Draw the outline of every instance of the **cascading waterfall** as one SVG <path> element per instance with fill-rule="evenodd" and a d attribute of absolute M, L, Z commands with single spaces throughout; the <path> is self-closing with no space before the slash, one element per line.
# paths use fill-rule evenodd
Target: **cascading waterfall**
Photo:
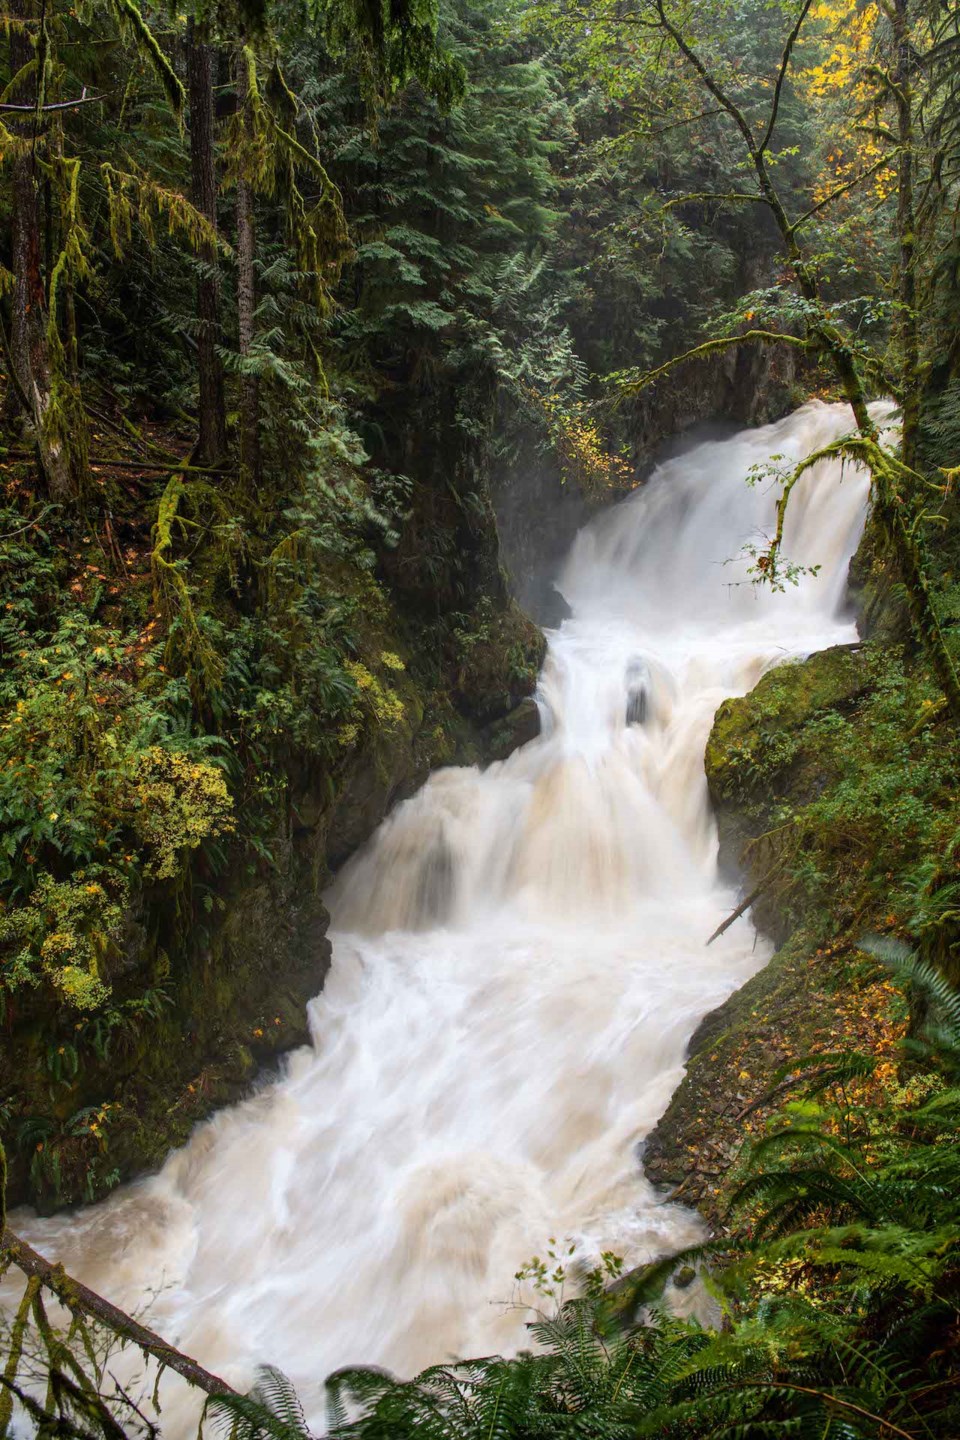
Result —
<path fill-rule="evenodd" d="M 771 532 L 776 493 L 769 481 L 745 485 L 746 474 L 774 454 L 796 460 L 851 429 L 849 410 L 813 402 L 779 424 L 699 446 L 662 465 L 644 487 L 581 532 L 558 584 L 574 615 L 553 635 L 539 688 L 542 736 L 488 770 L 445 768 L 394 812 L 340 875 L 329 897 L 335 926 L 333 969 L 310 1011 L 314 1045 L 291 1055 L 281 1079 L 201 1127 L 160 1173 L 77 1215 L 16 1220 L 33 1244 L 126 1308 L 145 1312 L 151 1326 L 235 1384 L 248 1385 L 257 1362 L 275 1363 L 295 1380 L 315 1421 L 321 1420 L 323 1376 L 346 1362 L 379 1363 L 403 1374 L 451 1355 L 484 1354 L 521 1345 L 530 1295 L 518 1293 L 513 1273 L 553 1237 L 567 1237 L 584 1260 L 611 1248 L 633 1265 L 696 1239 L 698 1217 L 660 1198 L 644 1179 L 637 1152 L 681 1077 L 685 1046 L 698 1021 L 762 964 L 768 952 L 744 917 L 707 949 L 704 943 L 738 898 L 719 878 L 702 758 L 713 715 L 725 696 L 745 693 L 772 664 L 856 637 L 842 610 L 847 566 L 863 526 L 868 485 L 862 472 L 824 461 L 806 475 L 791 499 L 784 550 L 797 564 L 822 567 L 779 595 L 750 585 L 741 547 Z M 172 1392 L 165 1423 L 186 1426 L 187 1400 Z"/>

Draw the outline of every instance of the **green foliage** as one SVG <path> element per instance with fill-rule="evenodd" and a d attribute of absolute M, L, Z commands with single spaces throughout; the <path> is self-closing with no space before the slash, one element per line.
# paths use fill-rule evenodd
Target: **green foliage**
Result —
<path fill-rule="evenodd" d="M 369 106 L 378 106 L 415 76 L 426 93 L 432 95 L 446 109 L 462 96 L 466 77 L 462 64 L 437 44 L 437 29 L 440 16 L 439 0 L 358 0 L 311 0 L 311 10 L 320 19 L 333 55 L 344 56 L 358 74 L 362 93 Z"/>
<path fill-rule="evenodd" d="M 210 761 L 210 741 L 191 733 L 185 686 L 162 672 L 152 626 L 124 632 L 94 613 L 106 582 L 95 560 L 80 571 L 93 588 L 89 602 L 80 598 L 84 581 L 76 580 L 66 600 L 56 601 L 66 559 L 37 518 L 33 523 L 9 508 L 0 517 L 0 564 L 9 578 L 0 625 L 0 804 L 3 834 L 0 863 L 5 908 L 0 914 L 0 953 L 3 957 L 2 991 L 7 994 L 24 985 L 48 985 L 57 1002 L 88 1010 L 103 1005 L 109 993 L 110 954 L 116 951 L 126 897 L 133 882 L 180 876 L 188 853 L 231 828 L 231 803 L 221 768 Z"/>
<path fill-rule="evenodd" d="M 81 1011 L 101 1008 L 110 993 L 104 975 L 108 972 L 110 947 L 115 947 L 122 930 L 125 889 L 116 877 L 97 868 L 76 871 L 70 881 L 58 882 L 47 872 L 41 873 L 27 903 L 0 917 L 0 946 L 8 955 L 3 966 L 3 987 L 7 994 L 25 985 L 47 984 L 60 1002 Z"/>

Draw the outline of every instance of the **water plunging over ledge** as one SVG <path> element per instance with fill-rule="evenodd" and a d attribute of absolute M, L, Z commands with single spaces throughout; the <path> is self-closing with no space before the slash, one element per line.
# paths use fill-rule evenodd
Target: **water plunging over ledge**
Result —
<path fill-rule="evenodd" d="M 314 1046 L 292 1054 L 280 1079 L 203 1125 L 158 1175 L 126 1187 L 100 1206 L 47 1220 L 15 1217 L 30 1242 L 119 1304 L 140 1313 L 169 1340 L 242 1388 L 265 1360 L 288 1372 L 319 1422 L 323 1376 L 346 1362 L 377 1363 L 404 1374 L 446 1357 L 512 1349 L 525 1338 L 512 1275 L 553 1236 L 571 1238 L 585 1258 L 613 1248 L 632 1265 L 693 1241 L 701 1231 L 695 1214 L 663 1202 L 643 1177 L 637 1153 L 681 1077 L 685 1045 L 699 1020 L 763 964 L 769 952 L 743 917 L 708 949 L 704 942 L 738 899 L 717 877 L 716 837 L 703 774 L 703 752 L 715 709 L 726 696 L 745 693 L 773 663 L 856 638 L 852 620 L 842 613 L 847 567 L 863 526 L 868 482 L 861 471 L 829 461 L 812 469 L 792 494 L 784 546 L 791 561 L 823 568 L 780 595 L 745 584 L 741 546 L 771 532 L 776 495 L 768 483 L 745 485 L 746 472 L 775 453 L 796 460 L 851 429 L 849 409 L 814 402 L 779 424 L 701 445 L 659 467 L 647 485 L 582 531 L 557 583 L 574 615 L 552 634 L 539 691 L 544 733 L 501 764 L 442 770 L 390 816 L 332 887 L 334 960 L 324 991 L 309 1007 Z M 172 1378 L 164 1429 L 187 1428 Z"/>

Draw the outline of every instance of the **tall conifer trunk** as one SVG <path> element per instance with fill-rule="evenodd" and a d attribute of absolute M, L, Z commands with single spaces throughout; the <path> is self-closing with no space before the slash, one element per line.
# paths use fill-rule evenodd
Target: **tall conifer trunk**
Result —
<path fill-rule="evenodd" d="M 894 0 L 892 14 L 895 54 L 892 82 L 898 122 L 898 194 L 897 217 L 899 315 L 897 325 L 903 387 L 902 426 L 902 452 L 905 464 L 916 468 L 918 432 L 921 406 L 921 375 L 919 329 L 917 310 L 915 168 L 915 129 L 913 87 L 914 58 L 910 41 L 909 0 Z"/>
<path fill-rule="evenodd" d="M 237 291 L 239 351 L 242 360 L 251 355 L 255 329 L 256 293 L 256 223 L 254 194 L 250 183 L 241 174 L 237 184 Z M 241 464 L 245 480 L 255 487 L 259 486 L 261 477 L 259 380 L 257 376 L 244 374 L 241 379 Z M 249 129 L 249 118 L 245 112 L 249 86 L 245 56 L 241 54 L 238 61 L 237 92 L 245 129 Z"/>
<path fill-rule="evenodd" d="M 203 246 L 200 252 L 204 267 L 197 286 L 199 407 L 199 459 L 209 465 L 220 459 L 226 450 L 225 402 L 223 368 L 216 349 L 220 336 L 220 301 L 216 246 L 211 243 Z M 193 203 L 215 227 L 217 223 L 217 195 L 214 140 L 213 51 L 198 35 L 193 18 L 188 21 L 187 44 L 188 93 L 190 112 L 190 139 Z"/>
<path fill-rule="evenodd" d="M 39 459 L 51 497 L 59 502 L 69 499 L 74 491 L 69 452 L 52 423 L 53 386 L 47 330 L 48 308 L 41 263 L 40 200 L 35 151 L 36 119 L 32 116 L 23 120 L 10 120 L 7 124 L 16 137 L 10 164 L 12 188 L 12 267 L 14 278 L 11 335 L 11 358 L 18 393 L 27 409 L 27 419 L 35 434 Z M 35 58 L 28 28 L 14 23 L 10 30 L 10 76 L 15 77 Z M 11 98 L 17 103 L 35 103 L 37 79 L 33 76 L 12 88 Z M 36 19 L 31 0 L 11 0 L 9 12 L 13 22 Z"/>

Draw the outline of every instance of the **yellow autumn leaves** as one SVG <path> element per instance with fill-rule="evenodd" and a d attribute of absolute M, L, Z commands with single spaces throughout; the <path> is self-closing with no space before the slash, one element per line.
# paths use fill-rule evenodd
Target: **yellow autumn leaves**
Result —
<path fill-rule="evenodd" d="M 868 76 L 881 14 L 877 3 L 862 4 L 855 0 L 822 0 L 811 8 L 809 25 L 798 46 L 797 84 L 821 120 L 826 139 L 823 166 L 813 196 L 816 203 L 884 159 L 880 141 L 863 126 L 863 117 L 871 102 L 873 83 Z M 895 171 L 882 165 L 871 178 L 870 187 L 876 200 L 886 200 L 895 183 Z"/>

